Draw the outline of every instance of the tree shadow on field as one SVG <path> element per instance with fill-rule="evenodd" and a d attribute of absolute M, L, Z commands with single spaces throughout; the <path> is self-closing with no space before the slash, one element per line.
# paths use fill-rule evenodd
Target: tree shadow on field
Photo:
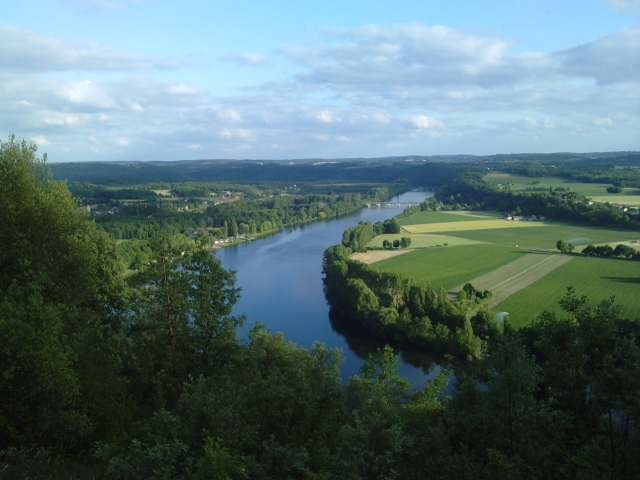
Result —
<path fill-rule="evenodd" d="M 560 254 L 557 250 L 547 249 L 522 248 L 519 248 L 512 250 L 512 253 L 521 253 L 534 254 L 545 255 L 556 254 L 560 255 Z"/>
<path fill-rule="evenodd" d="M 602 279 L 609 280 L 621 283 L 625 283 L 640 284 L 640 277 L 624 277 L 604 276 L 606 277 L 601 277 Z"/>

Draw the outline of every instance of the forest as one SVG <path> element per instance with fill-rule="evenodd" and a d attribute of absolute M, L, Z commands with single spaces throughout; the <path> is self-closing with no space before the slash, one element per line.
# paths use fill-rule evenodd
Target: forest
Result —
<path fill-rule="evenodd" d="M 305 350 L 258 326 L 242 341 L 237 332 L 245 320 L 231 311 L 240 296 L 233 277 L 209 251 L 189 239 L 157 229 L 149 239 L 149 257 L 134 274 L 125 275 L 114 238 L 89 217 L 65 184 L 54 180 L 46 162 L 29 143 L 11 139 L 0 144 L 0 358 L 0 478 L 227 479 L 627 479 L 640 477 L 640 323 L 623 315 L 613 300 L 594 304 L 573 288 L 564 295 L 561 315 L 540 312 L 538 320 L 528 328 L 487 333 L 470 369 L 442 370 L 424 389 L 414 390 L 398 373 L 398 359 L 390 346 L 370 356 L 358 375 L 344 382 L 340 376 L 340 353 L 320 345 Z M 409 288 L 403 302 L 419 297 L 427 314 L 450 305 L 432 292 Z M 375 304 L 393 278 L 379 277 L 381 284 L 374 297 L 363 288 L 354 293 L 365 307 Z M 484 197 L 449 191 L 463 200 L 486 201 Z M 325 272 L 353 267 L 341 261 L 336 248 L 337 263 Z"/>

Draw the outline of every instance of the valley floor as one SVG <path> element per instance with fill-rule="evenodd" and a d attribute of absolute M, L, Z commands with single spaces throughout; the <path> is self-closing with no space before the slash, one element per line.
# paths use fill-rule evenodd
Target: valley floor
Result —
<path fill-rule="evenodd" d="M 477 290 L 489 290 L 493 293 L 487 306 L 497 312 L 509 312 L 511 324 L 522 326 L 532 322 L 541 310 L 559 311 L 558 303 L 569 286 L 575 287 L 579 294 L 585 294 L 598 301 L 613 297 L 623 310 L 634 316 L 640 309 L 640 300 L 636 290 L 640 284 L 640 266 L 638 262 L 618 259 L 588 258 L 578 255 L 560 255 L 554 247 L 558 240 L 564 240 L 574 245 L 578 253 L 587 244 L 618 244 L 636 245 L 640 238 L 640 232 L 635 231 L 579 226 L 560 222 L 507 220 L 492 212 L 422 212 L 400 217 L 403 232 L 396 235 L 378 235 L 367 246 L 375 250 L 353 255 L 355 259 L 370 263 L 375 270 L 399 273 L 420 283 L 440 286 L 454 294 L 460 291 L 464 284 L 471 283 Z M 410 249 L 392 250 L 378 250 L 384 240 L 392 240 L 408 235 L 412 241 Z"/>

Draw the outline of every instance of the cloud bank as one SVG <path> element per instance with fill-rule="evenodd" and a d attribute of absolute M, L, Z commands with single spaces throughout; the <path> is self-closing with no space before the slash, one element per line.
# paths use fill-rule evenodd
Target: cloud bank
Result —
<path fill-rule="evenodd" d="M 506 39 L 437 25 L 405 24 L 401 25 L 374 25 L 328 31 L 316 44 L 283 45 L 276 61 L 287 64 L 289 74 L 277 81 L 251 83 L 251 75 L 234 95 L 222 95 L 189 81 L 181 61 L 151 58 L 98 45 L 44 36 L 10 26 L 0 26 L 0 130 L 30 138 L 50 152 L 53 160 L 128 159 L 167 159 L 240 156 L 262 158 L 449 153 L 483 153 L 523 151 L 640 149 L 640 29 L 629 29 L 553 52 L 523 52 Z M 224 57 L 229 61 L 250 67 L 274 66 L 274 56 L 256 52 Z"/>

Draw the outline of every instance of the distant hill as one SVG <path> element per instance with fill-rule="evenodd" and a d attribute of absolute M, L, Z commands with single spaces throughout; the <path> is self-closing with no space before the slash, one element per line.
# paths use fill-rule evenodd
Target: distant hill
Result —
<path fill-rule="evenodd" d="M 350 181 L 383 182 L 399 181 L 420 185 L 438 184 L 454 175 L 455 165 L 482 164 L 489 166 L 522 162 L 527 163 L 558 163 L 567 164 L 578 163 L 592 166 L 603 165 L 640 166 L 640 152 L 595 152 L 594 153 L 506 154 L 480 156 L 466 155 L 404 156 L 369 158 L 276 160 L 248 160 L 210 159 L 163 162 L 157 161 L 123 162 L 96 162 L 54 163 L 50 166 L 56 179 L 81 182 L 126 184 L 148 182 L 212 181 L 265 182 Z"/>

